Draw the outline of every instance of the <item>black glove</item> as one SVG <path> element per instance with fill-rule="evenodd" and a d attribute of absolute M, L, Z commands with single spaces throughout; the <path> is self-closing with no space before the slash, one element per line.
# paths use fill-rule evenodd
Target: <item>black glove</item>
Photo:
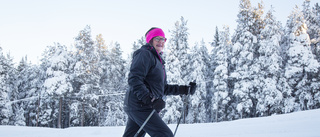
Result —
<path fill-rule="evenodd" d="M 165 109 L 165 102 L 160 98 L 161 99 L 157 99 L 152 102 L 152 108 L 156 110 L 158 114 L 164 107 Z"/>
<path fill-rule="evenodd" d="M 189 83 L 190 87 L 190 94 L 193 95 L 195 93 L 196 89 L 197 86 L 195 82 L 191 82 Z"/>
<path fill-rule="evenodd" d="M 179 94 L 182 95 L 184 94 L 187 95 L 189 91 L 190 87 L 189 85 L 187 86 L 179 86 Z"/>
<path fill-rule="evenodd" d="M 185 95 L 189 94 L 193 95 L 195 92 L 196 91 L 196 87 L 197 87 L 195 82 L 190 82 L 188 86 L 179 86 L 179 94 L 185 94 Z"/>

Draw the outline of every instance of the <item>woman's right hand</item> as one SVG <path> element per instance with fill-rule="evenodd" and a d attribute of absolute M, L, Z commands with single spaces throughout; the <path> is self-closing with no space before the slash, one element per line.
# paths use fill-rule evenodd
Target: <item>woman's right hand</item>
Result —
<path fill-rule="evenodd" d="M 160 98 L 155 100 L 152 102 L 152 108 L 156 110 L 158 114 L 164 107 L 165 109 L 165 102 Z"/>

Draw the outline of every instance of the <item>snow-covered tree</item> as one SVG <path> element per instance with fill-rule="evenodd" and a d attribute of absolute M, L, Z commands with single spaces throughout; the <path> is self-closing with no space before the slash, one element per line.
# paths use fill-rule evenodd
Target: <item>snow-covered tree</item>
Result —
<path fill-rule="evenodd" d="M 312 9 L 310 6 L 310 0 L 305 0 L 302 6 L 303 6 L 303 10 L 302 10 L 307 27 L 308 27 L 307 32 L 310 38 L 311 42 L 311 47 L 313 54 L 315 54 L 318 61 L 319 63 L 320 59 L 320 47 L 319 49 L 320 43 L 320 7 L 317 2 Z"/>
<path fill-rule="evenodd" d="M 175 28 L 173 30 L 169 31 L 171 34 L 171 38 L 168 43 L 165 50 L 165 54 L 167 73 L 167 77 L 168 83 L 179 84 L 184 84 L 189 82 L 191 82 L 184 79 L 188 74 L 186 73 L 189 72 L 185 69 L 189 66 L 188 59 L 188 53 L 189 47 L 188 40 L 189 32 L 188 34 L 187 22 L 182 16 L 179 22 L 178 20 L 175 24 Z"/>
<path fill-rule="evenodd" d="M 58 118 L 58 123 L 57 127 L 61 128 L 61 121 L 63 98 L 70 96 L 71 92 L 73 91 L 72 84 L 72 76 L 70 72 L 70 68 L 69 68 L 72 63 L 72 59 L 69 55 L 65 46 L 63 46 L 58 43 L 56 45 L 52 47 L 47 47 L 49 48 L 47 54 L 48 54 L 47 58 L 48 60 L 46 63 L 45 80 L 43 84 L 43 91 L 50 96 L 51 96 L 55 99 L 54 100 L 58 99 L 58 104 L 56 104 L 54 112 L 57 114 L 51 114 Z"/>
<path fill-rule="evenodd" d="M 98 72 L 98 60 L 99 62 L 96 52 L 93 39 L 92 41 L 91 32 L 91 28 L 88 26 L 86 26 L 83 31 L 82 29 L 79 34 L 75 39 L 75 46 L 77 50 L 76 53 L 76 59 L 77 61 L 75 65 L 74 71 L 76 79 L 79 83 L 78 88 L 77 86 L 76 90 L 79 90 L 79 95 L 86 96 L 87 94 L 89 98 L 92 94 L 91 93 L 97 92 L 98 88 L 99 88 L 97 84 L 98 84 L 99 77 Z"/>
<path fill-rule="evenodd" d="M 6 65 L 8 65 L 3 67 L 7 69 L 6 70 L 5 75 L 7 75 L 6 78 L 5 82 L 8 89 L 9 100 L 12 101 L 18 100 L 19 94 L 17 88 L 17 82 L 16 84 L 17 76 L 17 71 L 15 67 L 14 66 L 13 57 L 9 54 L 7 54 L 6 59 Z M 8 103 L 11 105 L 12 109 L 12 113 L 9 120 L 9 125 L 14 125 L 15 121 L 15 114 L 19 115 L 23 115 L 22 113 L 18 114 L 18 112 L 20 108 L 20 104 L 18 103 Z"/>
<path fill-rule="evenodd" d="M 108 52 L 108 48 L 106 44 L 105 45 L 105 40 L 103 39 L 102 34 L 100 34 L 96 36 L 96 40 L 95 44 L 96 44 L 95 46 L 97 54 L 98 68 L 97 72 L 100 78 L 99 81 L 99 86 L 102 90 L 103 89 L 107 86 L 104 84 L 108 83 L 107 75 L 106 71 L 107 72 L 108 63 L 110 59 L 110 56 Z"/>
<path fill-rule="evenodd" d="M 318 62 L 320 62 L 320 16 L 320 7 L 317 2 L 312 9 L 310 6 L 310 0 L 305 0 L 303 4 L 303 10 L 302 10 L 304 17 L 305 18 L 307 27 L 308 27 L 307 32 L 309 36 L 311 41 L 310 46 L 311 46 L 311 50 Z M 320 90 L 320 80 L 319 76 L 320 72 L 312 74 L 311 76 L 312 82 L 311 89 L 309 89 L 313 91 L 314 104 L 312 108 L 320 108 L 320 93 L 318 92 L 316 92 Z"/>
<path fill-rule="evenodd" d="M 26 118 L 24 116 L 24 110 L 21 106 L 20 108 L 16 110 L 16 112 L 14 116 L 14 121 L 13 125 L 18 126 L 25 126 L 26 124 Z"/>
<path fill-rule="evenodd" d="M 258 68 L 260 68 L 260 70 L 257 75 L 258 75 L 255 85 L 261 90 L 260 94 L 257 97 L 258 100 L 257 113 L 262 116 L 268 116 L 274 113 L 281 113 L 281 102 L 283 99 L 282 92 L 277 85 L 282 73 L 281 68 L 282 61 L 280 53 L 280 43 L 282 31 L 281 24 L 273 15 L 274 9 L 271 7 L 267 14 L 265 18 L 265 26 L 263 30 L 262 28 L 261 35 L 261 39 L 259 48 L 258 53 L 260 55 L 258 59 L 254 65 Z"/>
<path fill-rule="evenodd" d="M 205 44 L 202 40 L 200 44 L 196 43 L 194 47 L 193 45 L 192 51 L 193 51 L 189 57 L 190 65 L 190 72 L 188 76 L 190 80 L 196 80 L 197 84 L 197 89 L 194 95 L 190 96 L 187 100 L 187 102 L 188 106 L 186 107 L 188 111 L 187 110 L 186 122 L 189 123 L 203 123 L 207 121 L 206 105 L 205 100 L 206 102 L 206 87 L 205 74 L 206 70 L 204 70 L 209 68 L 207 66 L 206 68 L 205 60 L 208 59 L 207 49 Z"/>
<path fill-rule="evenodd" d="M 19 95 L 18 99 L 26 100 L 24 101 L 20 101 L 16 103 L 20 103 L 20 107 L 24 109 L 25 122 L 27 126 L 36 126 L 37 124 L 37 119 L 39 98 L 40 89 L 41 89 L 43 82 L 39 79 L 41 78 L 39 66 L 33 65 L 29 62 L 28 61 L 27 57 L 23 58 L 22 58 L 20 62 L 17 71 L 18 69 L 18 77 L 16 82 Z"/>
<path fill-rule="evenodd" d="M 47 93 L 54 96 L 61 97 L 65 96 L 73 90 L 71 84 L 71 80 L 70 71 L 69 67 L 71 63 L 71 58 L 68 53 L 66 47 L 61 45 L 58 43 L 53 47 L 49 47 L 49 54 L 48 62 L 46 62 L 47 66 L 46 73 L 46 78 L 43 86 L 46 93 Z"/>
<path fill-rule="evenodd" d="M 307 33 L 307 27 L 306 22 L 302 13 L 297 6 L 289 17 L 286 26 L 285 32 L 284 41 L 282 46 L 286 53 L 285 55 L 287 62 L 285 62 L 285 76 L 291 89 L 292 93 L 291 92 L 292 97 L 286 98 L 285 102 L 286 101 L 288 105 L 294 104 L 294 107 L 288 112 L 292 111 L 305 110 L 312 109 L 317 102 L 315 102 L 315 96 L 319 90 L 319 82 L 312 76 L 318 73 L 319 68 L 319 64 L 312 53 L 310 45 L 310 41 L 309 36 Z"/>
<path fill-rule="evenodd" d="M 237 28 L 233 37 L 233 42 L 234 44 L 231 51 L 231 75 L 230 75 L 233 80 L 232 82 L 234 83 L 233 94 L 235 95 L 237 104 L 237 109 L 241 117 L 256 117 L 257 100 L 256 96 L 258 92 L 261 92 L 261 90 L 257 88 L 254 82 L 257 78 L 257 73 L 261 70 L 254 66 L 257 56 L 258 56 L 257 51 L 259 49 L 258 44 L 258 36 L 255 29 L 261 29 L 259 28 L 254 28 L 252 25 L 257 18 L 253 18 L 253 8 L 252 8 L 249 0 L 240 0 L 240 11 L 238 15 L 238 19 L 237 20 L 238 24 Z"/>
<path fill-rule="evenodd" d="M 209 60 L 211 60 L 207 63 L 205 63 L 209 66 L 207 72 L 206 77 L 207 75 L 206 84 L 207 95 L 206 100 L 207 116 L 207 121 L 210 122 L 214 121 L 215 117 L 214 110 L 212 109 L 214 106 L 214 102 L 212 102 L 214 97 L 214 88 L 213 86 L 214 72 L 217 66 L 217 61 L 215 56 L 217 55 L 217 47 L 219 46 L 220 42 L 219 43 L 220 37 L 219 30 L 217 26 L 216 27 L 213 42 L 210 43 L 211 47 L 211 50 L 209 56 Z"/>
<path fill-rule="evenodd" d="M 217 66 L 216 67 L 213 73 L 214 78 L 213 79 L 213 87 L 214 87 L 212 100 L 211 102 L 213 103 L 211 109 L 215 112 L 213 113 L 212 114 L 212 119 L 216 119 L 213 121 L 218 121 L 227 120 L 228 112 L 227 113 L 228 108 L 228 104 L 231 100 L 230 95 L 229 97 L 228 80 L 229 75 L 228 68 L 228 63 L 229 51 L 231 47 L 231 42 L 230 38 L 229 27 L 225 26 L 223 30 L 219 34 L 219 43 L 214 48 L 215 53 L 213 59 L 214 57 Z"/>
<path fill-rule="evenodd" d="M 109 64 L 110 60 L 110 54 L 108 50 L 108 46 L 105 44 L 105 40 L 103 39 L 102 34 L 100 34 L 96 36 L 95 47 L 97 54 L 97 61 L 99 65 L 97 65 L 98 67 L 97 76 L 98 74 L 100 78 L 99 81 L 100 93 L 103 95 L 107 94 L 106 88 L 107 90 L 108 88 L 108 84 L 112 82 L 111 81 L 108 77 L 109 72 L 107 71 L 108 69 Z M 99 104 L 97 105 L 99 114 L 98 120 L 98 124 L 99 126 L 104 125 L 104 122 L 106 118 L 107 117 L 103 116 L 105 112 L 104 109 L 104 107 L 105 99 L 99 97 Z M 80 105 L 79 103 L 78 105 Z"/>
<path fill-rule="evenodd" d="M 104 98 L 106 101 L 105 105 L 104 103 L 105 111 L 103 117 L 105 117 L 105 121 L 104 119 L 103 124 L 105 126 L 120 126 L 125 125 L 127 117 L 128 116 L 124 113 L 123 106 L 123 96 L 116 95 L 114 96 L 107 96 Z M 119 103 L 120 102 L 122 103 Z"/>
<path fill-rule="evenodd" d="M 105 120 L 101 121 L 103 125 L 114 126 L 124 125 L 125 119 L 126 119 L 126 115 L 123 110 L 123 95 L 116 95 L 109 97 L 108 94 L 113 94 L 124 93 L 126 90 L 127 84 L 123 84 L 127 82 L 127 79 L 124 79 L 126 72 L 125 66 L 125 62 L 122 58 L 122 52 L 120 46 L 121 45 L 117 42 L 111 45 L 110 44 L 110 49 L 108 53 L 109 59 L 105 73 L 106 73 L 106 79 L 109 81 L 105 84 L 106 86 L 105 90 L 103 88 L 105 95 L 106 93 L 106 97 L 102 97 L 104 98 L 103 106 L 104 110 L 103 116 Z"/>
<path fill-rule="evenodd" d="M 80 31 L 78 35 L 75 39 L 76 54 L 75 55 L 76 62 L 74 68 L 74 80 L 73 85 L 74 93 L 79 99 L 77 105 L 82 104 L 80 105 L 82 115 L 81 118 L 81 125 L 98 125 L 97 108 L 98 101 L 99 97 L 97 96 L 101 94 L 101 92 L 99 84 L 100 80 L 99 65 L 99 59 L 95 44 L 91 36 L 91 29 L 88 25 L 84 29 Z M 83 112 L 86 111 L 86 113 Z"/>
<path fill-rule="evenodd" d="M 198 73 L 202 75 L 197 76 L 193 76 L 189 79 L 194 80 L 196 80 L 196 82 L 199 88 L 200 89 L 195 92 L 201 92 L 201 96 L 201 100 L 202 99 L 205 106 L 205 112 L 200 112 L 205 114 L 201 114 L 199 115 L 204 115 L 206 116 L 205 120 L 206 122 L 211 118 L 210 113 L 211 115 L 211 111 L 210 107 L 212 103 L 211 102 L 212 95 L 210 94 L 212 89 L 212 77 L 211 72 L 212 74 L 211 67 L 211 61 L 208 48 L 207 47 L 204 41 L 202 40 L 199 46 L 196 42 L 196 46 L 198 50 L 192 50 L 191 54 L 199 54 L 199 56 L 200 60 L 197 61 L 201 62 L 202 66 L 198 68 L 191 62 L 191 65 L 193 68 L 191 72 L 193 73 L 191 74 L 196 74 Z M 198 78 L 200 77 L 204 77 L 202 79 Z M 200 70 L 201 70 L 201 72 L 197 72 Z M 206 92 L 204 93 L 202 93 L 202 92 Z"/>
<path fill-rule="evenodd" d="M 27 63 L 27 56 L 23 58 L 22 58 L 19 64 L 17 69 L 18 73 L 17 86 L 19 94 L 19 98 L 24 98 L 26 97 L 26 93 L 25 89 L 28 89 L 27 81 L 26 80 L 28 76 L 24 74 L 27 69 L 27 68 L 31 65 Z"/>
<path fill-rule="evenodd" d="M 212 80 L 214 76 L 213 76 L 214 74 L 213 73 L 215 69 L 217 66 L 217 62 L 215 56 L 216 56 L 218 51 L 217 50 L 220 43 L 220 36 L 218 27 L 217 26 L 215 32 L 214 36 L 214 39 L 212 43 L 211 44 L 212 49 L 211 52 L 210 57 L 211 61 L 210 66 L 211 73 L 209 75 L 211 80 Z"/>
<path fill-rule="evenodd" d="M 252 31 L 253 35 L 258 36 L 260 35 L 262 30 L 265 26 L 265 21 L 263 17 L 264 11 L 264 4 L 262 0 L 261 3 L 258 3 L 258 7 L 253 8 L 252 14 L 253 22 L 253 23 L 249 25 L 250 31 L 251 33 Z M 258 50 L 257 48 L 256 50 Z"/>
<path fill-rule="evenodd" d="M 10 75 L 9 73 L 12 68 L 12 65 L 8 59 L 3 55 L 2 49 L 0 46 L 0 125 L 8 125 L 13 114 L 12 109 L 12 107 L 10 103 L 8 103 L 10 100 L 10 94 L 12 91 L 12 87 L 9 85 L 10 81 Z"/>
<path fill-rule="evenodd" d="M 187 69 L 190 65 L 188 61 L 188 51 L 189 47 L 188 42 L 188 35 L 189 35 L 187 26 L 187 22 L 182 16 L 179 22 L 178 20 L 175 24 L 175 28 L 168 32 L 171 32 L 171 38 L 168 43 L 165 50 L 166 69 L 167 75 L 167 80 L 169 84 L 175 84 L 184 85 L 189 83 L 191 81 L 185 79 L 188 74 L 189 71 Z M 175 123 L 180 116 L 183 108 L 183 102 L 181 102 L 181 97 L 179 96 L 168 96 L 167 99 L 166 103 L 166 107 L 163 111 L 164 113 L 163 118 L 166 123 Z"/>
<path fill-rule="evenodd" d="M 252 19 L 253 13 L 253 8 L 252 8 L 250 0 L 240 0 L 239 11 L 239 12 L 237 16 L 238 17 L 237 22 L 237 30 L 236 28 L 235 33 L 232 39 L 232 42 L 235 43 L 241 39 L 242 34 L 246 32 L 250 32 L 251 26 L 249 25 L 253 24 L 253 17 Z"/>
<path fill-rule="evenodd" d="M 116 42 L 117 43 L 112 44 L 110 48 L 111 48 L 109 52 L 110 56 L 109 54 L 110 59 L 108 63 L 109 63 L 107 69 L 106 68 L 107 77 L 106 77 L 109 81 L 107 84 L 107 88 L 103 90 L 109 91 L 107 93 L 122 92 L 125 90 L 125 86 L 126 85 L 122 84 L 126 82 L 125 78 L 124 80 L 125 74 L 125 62 L 122 58 L 122 52 L 120 46 L 120 44 Z"/>

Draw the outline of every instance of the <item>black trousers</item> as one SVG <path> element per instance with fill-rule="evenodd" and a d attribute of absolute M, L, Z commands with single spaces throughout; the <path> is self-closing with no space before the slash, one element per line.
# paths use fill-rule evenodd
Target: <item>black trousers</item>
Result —
<path fill-rule="evenodd" d="M 147 132 L 151 137 L 173 137 L 173 133 L 172 132 L 169 128 L 164 122 L 161 118 L 158 113 L 154 113 L 152 116 L 141 131 L 138 137 L 144 137 Z M 152 111 L 152 109 L 147 109 L 149 110 L 136 110 L 132 111 L 132 110 L 126 112 L 128 116 L 128 119 L 125 131 L 123 137 L 134 137 L 134 136 L 147 118 L 151 113 Z"/>

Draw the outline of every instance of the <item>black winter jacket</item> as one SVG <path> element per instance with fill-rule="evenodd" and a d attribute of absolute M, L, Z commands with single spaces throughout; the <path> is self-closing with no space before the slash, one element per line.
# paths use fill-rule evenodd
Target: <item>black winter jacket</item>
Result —
<path fill-rule="evenodd" d="M 143 103 L 149 98 L 149 100 L 153 98 L 157 99 L 161 98 L 166 95 L 179 95 L 179 88 L 182 89 L 182 86 L 174 85 L 168 85 L 166 80 L 165 63 L 160 54 L 158 54 L 154 47 L 148 44 L 141 47 L 141 48 L 134 52 L 128 80 L 129 88 L 126 94 L 124 103 L 124 107 L 125 111 L 132 110 L 150 109 L 152 104 L 147 104 Z"/>

